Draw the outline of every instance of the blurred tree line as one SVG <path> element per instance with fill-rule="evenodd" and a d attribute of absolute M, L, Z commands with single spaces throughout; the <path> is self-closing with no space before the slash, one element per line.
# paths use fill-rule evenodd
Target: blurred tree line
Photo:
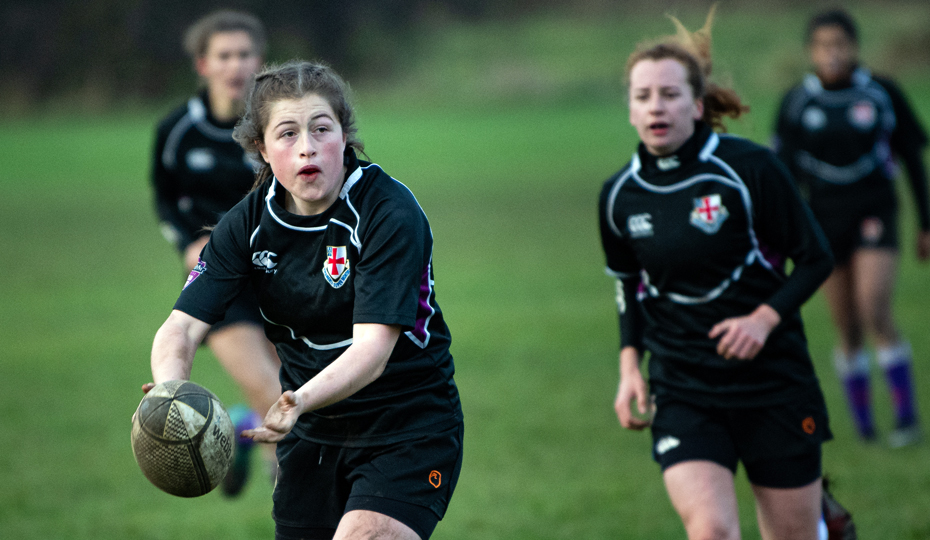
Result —
<path fill-rule="evenodd" d="M 196 77 L 181 45 L 183 33 L 196 19 L 216 9 L 236 9 L 255 13 L 266 25 L 269 36 L 268 60 L 276 61 L 300 58 L 326 61 L 355 84 L 383 80 L 396 74 L 418 50 L 418 37 L 453 20 L 506 20 L 542 10 L 594 14 L 619 11 L 635 16 L 637 10 L 647 10 L 649 14 L 681 8 L 688 0 L 229 0 L 1 0 L 0 15 L 0 113 L 26 113 L 50 104 L 99 111 L 114 103 L 162 102 L 191 92 Z M 727 9 L 764 5 L 769 9 L 795 9 L 828 0 L 727 0 Z M 880 3 L 886 0 L 861 0 L 865 3 Z M 708 7 L 713 0 L 702 0 Z"/>
<path fill-rule="evenodd" d="M 194 76 L 181 44 L 183 32 L 195 19 L 218 8 L 237 9 L 255 13 L 269 30 L 268 59 L 281 61 L 297 57 L 326 61 L 349 78 L 375 78 L 390 71 L 394 59 L 413 44 L 411 38 L 417 25 L 448 17 L 473 18 L 519 12 L 553 2 L 549 0 L 340 0 L 233 0 L 229 1 L 151 0 L 3 0 L 0 9 L 0 111 L 13 112 L 31 110 L 54 98 L 83 108 L 100 109 L 115 101 L 150 101 L 190 92 Z"/>

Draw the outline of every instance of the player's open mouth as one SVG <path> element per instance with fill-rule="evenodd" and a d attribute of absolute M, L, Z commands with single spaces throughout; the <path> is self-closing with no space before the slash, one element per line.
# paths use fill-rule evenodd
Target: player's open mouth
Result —
<path fill-rule="evenodd" d="M 657 135 L 663 135 L 667 133 L 670 127 L 669 123 L 661 122 L 655 122 L 648 126 L 650 131 Z"/>
<path fill-rule="evenodd" d="M 310 177 L 317 174 L 317 173 L 322 172 L 320 168 L 314 165 L 309 165 L 301 168 L 298 173 L 298 176 L 305 177 Z"/>

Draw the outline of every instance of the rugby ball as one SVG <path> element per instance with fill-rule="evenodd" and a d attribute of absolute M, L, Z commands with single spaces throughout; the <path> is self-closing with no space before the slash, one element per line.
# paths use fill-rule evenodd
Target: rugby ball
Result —
<path fill-rule="evenodd" d="M 217 397 L 207 389 L 189 381 L 175 380 L 159 384 L 147 393 L 138 406 L 132 422 L 131 443 L 135 459 L 146 478 L 159 489 L 180 497 L 198 497 L 210 492 L 224 479 L 233 459 L 234 427 L 227 412 Z"/>

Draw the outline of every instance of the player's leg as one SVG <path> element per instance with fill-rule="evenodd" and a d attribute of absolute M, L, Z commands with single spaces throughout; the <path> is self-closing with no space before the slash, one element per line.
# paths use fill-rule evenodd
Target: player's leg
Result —
<path fill-rule="evenodd" d="M 690 540 L 707 539 L 736 539 L 740 537 L 736 500 L 733 482 L 738 460 L 726 410 L 699 406 L 657 395 L 656 409 L 651 428 L 653 440 L 653 459 L 661 466 L 665 483 L 671 502 L 681 518 Z"/>
<path fill-rule="evenodd" d="M 752 408 L 734 413 L 735 427 L 741 433 L 738 443 L 745 470 L 755 495 L 757 519 L 763 540 L 814 540 L 818 538 L 822 512 L 821 501 L 822 443 L 832 438 L 825 401 L 818 388 L 784 403 Z"/>
<path fill-rule="evenodd" d="M 733 472 L 728 468 L 711 461 L 685 461 L 667 468 L 663 474 L 665 485 L 672 503 L 682 520 L 689 540 L 735 540 L 740 538 L 737 501 L 735 493 Z"/>
<path fill-rule="evenodd" d="M 238 385 L 245 396 L 251 410 L 241 406 L 230 407 L 229 412 L 238 433 L 258 426 L 269 408 L 275 403 L 281 393 L 278 375 L 280 362 L 271 344 L 265 336 L 262 327 L 250 322 L 234 322 L 218 327 L 207 336 L 207 343 L 220 363 Z M 248 479 L 250 468 L 250 454 L 254 444 L 251 440 L 237 437 L 234 463 L 220 488 L 226 496 L 235 496 L 243 489 Z M 273 478 L 276 472 L 276 462 L 273 445 L 260 445 L 269 476 Z"/>
<path fill-rule="evenodd" d="M 222 327 L 208 335 L 207 343 L 223 367 L 241 389 L 250 407 L 263 418 L 265 414 L 281 395 L 281 388 L 279 380 L 280 361 L 272 345 L 266 338 L 262 327 L 249 323 L 240 323 Z"/>
<path fill-rule="evenodd" d="M 856 270 L 856 290 L 857 302 L 861 304 L 864 324 L 868 332 L 874 337 L 878 362 L 885 373 L 893 400 L 896 418 L 896 428 L 890 438 L 892 446 L 902 446 L 916 441 L 919 437 L 914 396 L 911 350 L 909 343 L 901 339 L 892 315 L 892 302 L 898 262 L 898 251 L 893 248 L 858 249 L 853 259 Z"/>
<path fill-rule="evenodd" d="M 333 540 L 420 540 L 420 536 L 412 529 L 395 519 L 377 512 L 365 510 L 353 510 L 345 514 L 340 522 Z"/>
<path fill-rule="evenodd" d="M 848 404 L 860 436 L 864 439 L 869 440 L 875 437 L 874 421 L 872 417 L 869 356 L 864 347 L 863 334 L 855 292 L 854 281 L 855 270 L 852 264 L 847 262 L 836 267 L 822 287 L 837 333 L 838 343 L 834 351 L 834 366 L 844 388 Z"/>
<path fill-rule="evenodd" d="M 346 453 L 350 458 L 345 461 L 352 486 L 335 539 L 402 539 L 407 540 L 428 539 L 444 515 L 453 494 L 461 468 L 463 453 L 463 426 L 459 424 L 437 433 L 426 434 L 410 440 L 372 448 L 350 449 Z"/>
<path fill-rule="evenodd" d="M 821 517 L 821 478 L 817 479 L 807 485 L 795 488 L 775 488 L 752 485 L 757 505 L 757 516 L 762 540 L 813 540 L 818 538 L 818 530 Z"/>
<path fill-rule="evenodd" d="M 345 479 L 344 460 L 344 449 L 338 447 L 323 445 L 302 439 L 292 432 L 276 445 L 279 464 L 279 477 L 274 489 L 272 516 L 275 522 L 275 540 L 331 540 L 343 515 L 351 484 Z"/>

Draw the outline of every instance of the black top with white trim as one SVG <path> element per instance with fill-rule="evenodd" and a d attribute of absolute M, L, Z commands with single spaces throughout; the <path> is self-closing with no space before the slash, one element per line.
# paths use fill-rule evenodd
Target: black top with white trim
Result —
<path fill-rule="evenodd" d="M 697 122 L 695 134 L 673 155 L 656 158 L 641 145 L 630 163 L 605 183 L 600 198 L 600 231 L 609 274 L 617 277 L 622 347 L 629 345 L 650 351 L 649 372 L 653 393 L 674 395 L 694 403 L 719 406 L 764 405 L 786 401 L 817 386 L 799 314 L 800 305 L 812 295 L 833 268 L 824 235 L 797 193 L 787 171 L 770 150 L 740 138 L 715 134 L 705 123 Z M 716 352 L 717 341 L 707 337 L 712 326 L 726 318 L 747 315 L 764 302 L 774 308 L 783 319 L 754 361 L 726 360 Z M 785 259 L 791 259 L 795 268 L 789 276 L 784 272 Z"/>
<path fill-rule="evenodd" d="M 235 121 L 221 122 L 215 119 L 210 112 L 206 95 L 202 93 L 170 113 L 157 127 L 151 175 L 156 207 L 164 236 L 181 251 L 198 238 L 209 234 L 205 227 L 215 225 L 226 212 L 242 199 L 251 187 L 255 179 L 253 163 L 232 136 Z"/>
<path fill-rule="evenodd" d="M 216 322 L 241 288 L 251 284 L 257 293 L 267 333 L 283 362 L 280 377 L 284 390 L 296 390 L 340 356 L 352 342 L 353 323 L 373 323 L 402 326 L 402 333 L 380 378 L 343 401 L 302 415 L 293 431 L 299 436 L 319 443 L 360 447 L 392 443 L 451 426 L 463 418 L 453 377 L 454 367 L 449 348 L 451 338 L 435 297 L 432 261 L 432 234 L 426 217 L 412 193 L 376 165 L 358 161 L 350 148 L 346 154 L 348 175 L 336 202 L 322 214 L 311 216 L 294 215 L 284 210 L 284 188 L 274 179 L 251 193 L 221 220 L 174 308 L 208 323 Z"/>
<path fill-rule="evenodd" d="M 893 208 L 896 204 L 893 184 L 889 181 L 896 175 L 893 157 L 899 157 L 906 167 L 917 207 L 922 230 L 930 230 L 930 203 L 928 199 L 927 177 L 921 153 L 927 142 L 927 135 L 902 92 L 892 80 L 873 76 L 866 68 L 855 69 L 850 80 L 839 85 L 825 87 L 816 75 L 809 74 L 783 97 L 776 126 L 775 147 L 779 156 L 789 167 L 797 180 L 808 193 L 808 199 L 815 214 L 827 216 L 834 212 L 845 212 L 862 207 Z"/>

